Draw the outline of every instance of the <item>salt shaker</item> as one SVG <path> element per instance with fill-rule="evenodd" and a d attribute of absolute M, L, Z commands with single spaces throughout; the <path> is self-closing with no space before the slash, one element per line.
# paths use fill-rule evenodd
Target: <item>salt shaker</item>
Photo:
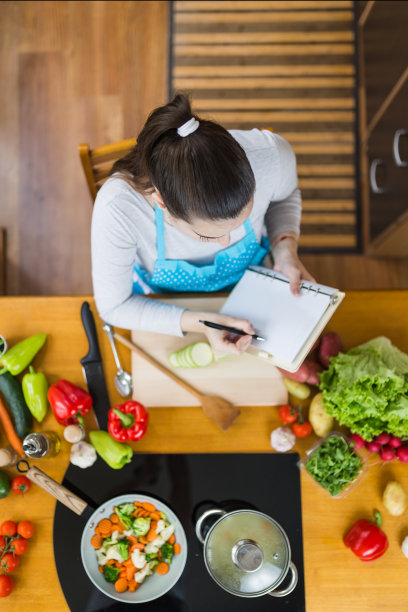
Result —
<path fill-rule="evenodd" d="M 39 433 L 31 433 L 26 436 L 23 441 L 23 452 L 29 457 L 36 458 L 40 458 L 45 456 L 49 457 L 53 457 L 58 454 L 61 446 L 61 442 L 57 433 L 52 431 L 46 431 Z"/>

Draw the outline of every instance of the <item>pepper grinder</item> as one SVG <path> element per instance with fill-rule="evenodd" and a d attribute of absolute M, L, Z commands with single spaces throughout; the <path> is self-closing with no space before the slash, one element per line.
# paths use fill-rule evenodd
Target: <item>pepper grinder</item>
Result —
<path fill-rule="evenodd" d="M 52 431 L 46 431 L 39 433 L 32 433 L 26 436 L 23 441 L 23 450 L 27 457 L 40 458 L 45 456 L 54 457 L 60 451 L 61 443 L 60 439 L 57 433 Z"/>

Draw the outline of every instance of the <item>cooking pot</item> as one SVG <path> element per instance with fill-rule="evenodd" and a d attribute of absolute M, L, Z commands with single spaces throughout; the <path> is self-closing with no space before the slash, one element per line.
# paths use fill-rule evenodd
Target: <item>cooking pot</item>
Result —
<path fill-rule="evenodd" d="M 204 546 L 203 551 L 205 564 L 209 573 L 216 583 L 231 594 L 242 597 L 256 597 L 268 594 L 275 597 L 284 597 L 294 590 L 298 581 L 298 573 L 295 565 L 291 560 L 291 551 L 288 538 L 284 530 L 274 519 L 259 511 L 245 509 L 228 512 L 220 508 L 213 508 L 202 513 L 196 523 L 196 536 Z M 203 527 L 208 517 L 219 517 L 212 525 L 207 534 L 203 536 Z M 286 588 L 276 589 L 283 581 L 290 570 L 291 576 L 290 582 Z"/>

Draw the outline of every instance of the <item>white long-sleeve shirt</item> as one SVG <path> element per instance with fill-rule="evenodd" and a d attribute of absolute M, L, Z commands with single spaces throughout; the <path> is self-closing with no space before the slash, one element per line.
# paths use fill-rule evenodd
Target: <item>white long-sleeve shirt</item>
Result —
<path fill-rule="evenodd" d="M 162 303 L 139 294 L 132 295 L 134 265 L 152 273 L 157 256 L 156 243 L 155 211 L 142 194 L 137 192 L 124 179 L 114 176 L 107 180 L 98 193 L 94 207 L 91 232 L 93 285 L 97 309 L 102 319 L 117 327 L 163 333 L 182 336 L 180 321 L 183 308 Z M 278 135 L 266 130 L 253 129 L 248 131 L 230 130 L 231 134 L 244 149 L 253 170 L 256 184 L 253 207 L 249 218 L 259 242 L 265 229 L 271 243 L 282 232 L 289 231 L 299 234 L 301 211 L 301 197 L 298 186 L 295 155 L 289 143 Z M 212 263 L 218 251 L 226 247 L 214 242 L 202 242 L 181 232 L 176 228 L 164 222 L 164 234 L 166 258 L 184 260 L 195 265 L 207 265 Z M 245 229 L 242 225 L 230 233 L 230 246 L 245 236 Z"/>

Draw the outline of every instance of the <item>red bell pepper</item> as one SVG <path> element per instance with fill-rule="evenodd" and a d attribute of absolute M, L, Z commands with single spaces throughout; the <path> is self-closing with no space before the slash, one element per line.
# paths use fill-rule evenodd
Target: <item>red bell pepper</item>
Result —
<path fill-rule="evenodd" d="M 362 561 L 366 562 L 374 560 L 382 556 L 385 552 L 389 545 L 387 537 L 380 528 L 382 520 L 380 512 L 374 511 L 375 522 L 368 521 L 364 519 L 358 520 L 347 533 L 344 538 L 344 544 L 351 549 L 354 554 Z"/>
<path fill-rule="evenodd" d="M 82 416 L 89 412 L 92 406 L 92 398 L 88 392 L 66 380 L 58 380 L 57 383 L 49 387 L 47 396 L 55 417 L 59 424 L 66 426 L 72 424 L 83 422 Z"/>
<path fill-rule="evenodd" d="M 131 400 L 112 408 L 108 411 L 108 431 L 113 438 L 121 442 L 140 440 L 145 434 L 147 430 L 149 417 L 147 409 L 143 405 L 136 401 Z"/>

